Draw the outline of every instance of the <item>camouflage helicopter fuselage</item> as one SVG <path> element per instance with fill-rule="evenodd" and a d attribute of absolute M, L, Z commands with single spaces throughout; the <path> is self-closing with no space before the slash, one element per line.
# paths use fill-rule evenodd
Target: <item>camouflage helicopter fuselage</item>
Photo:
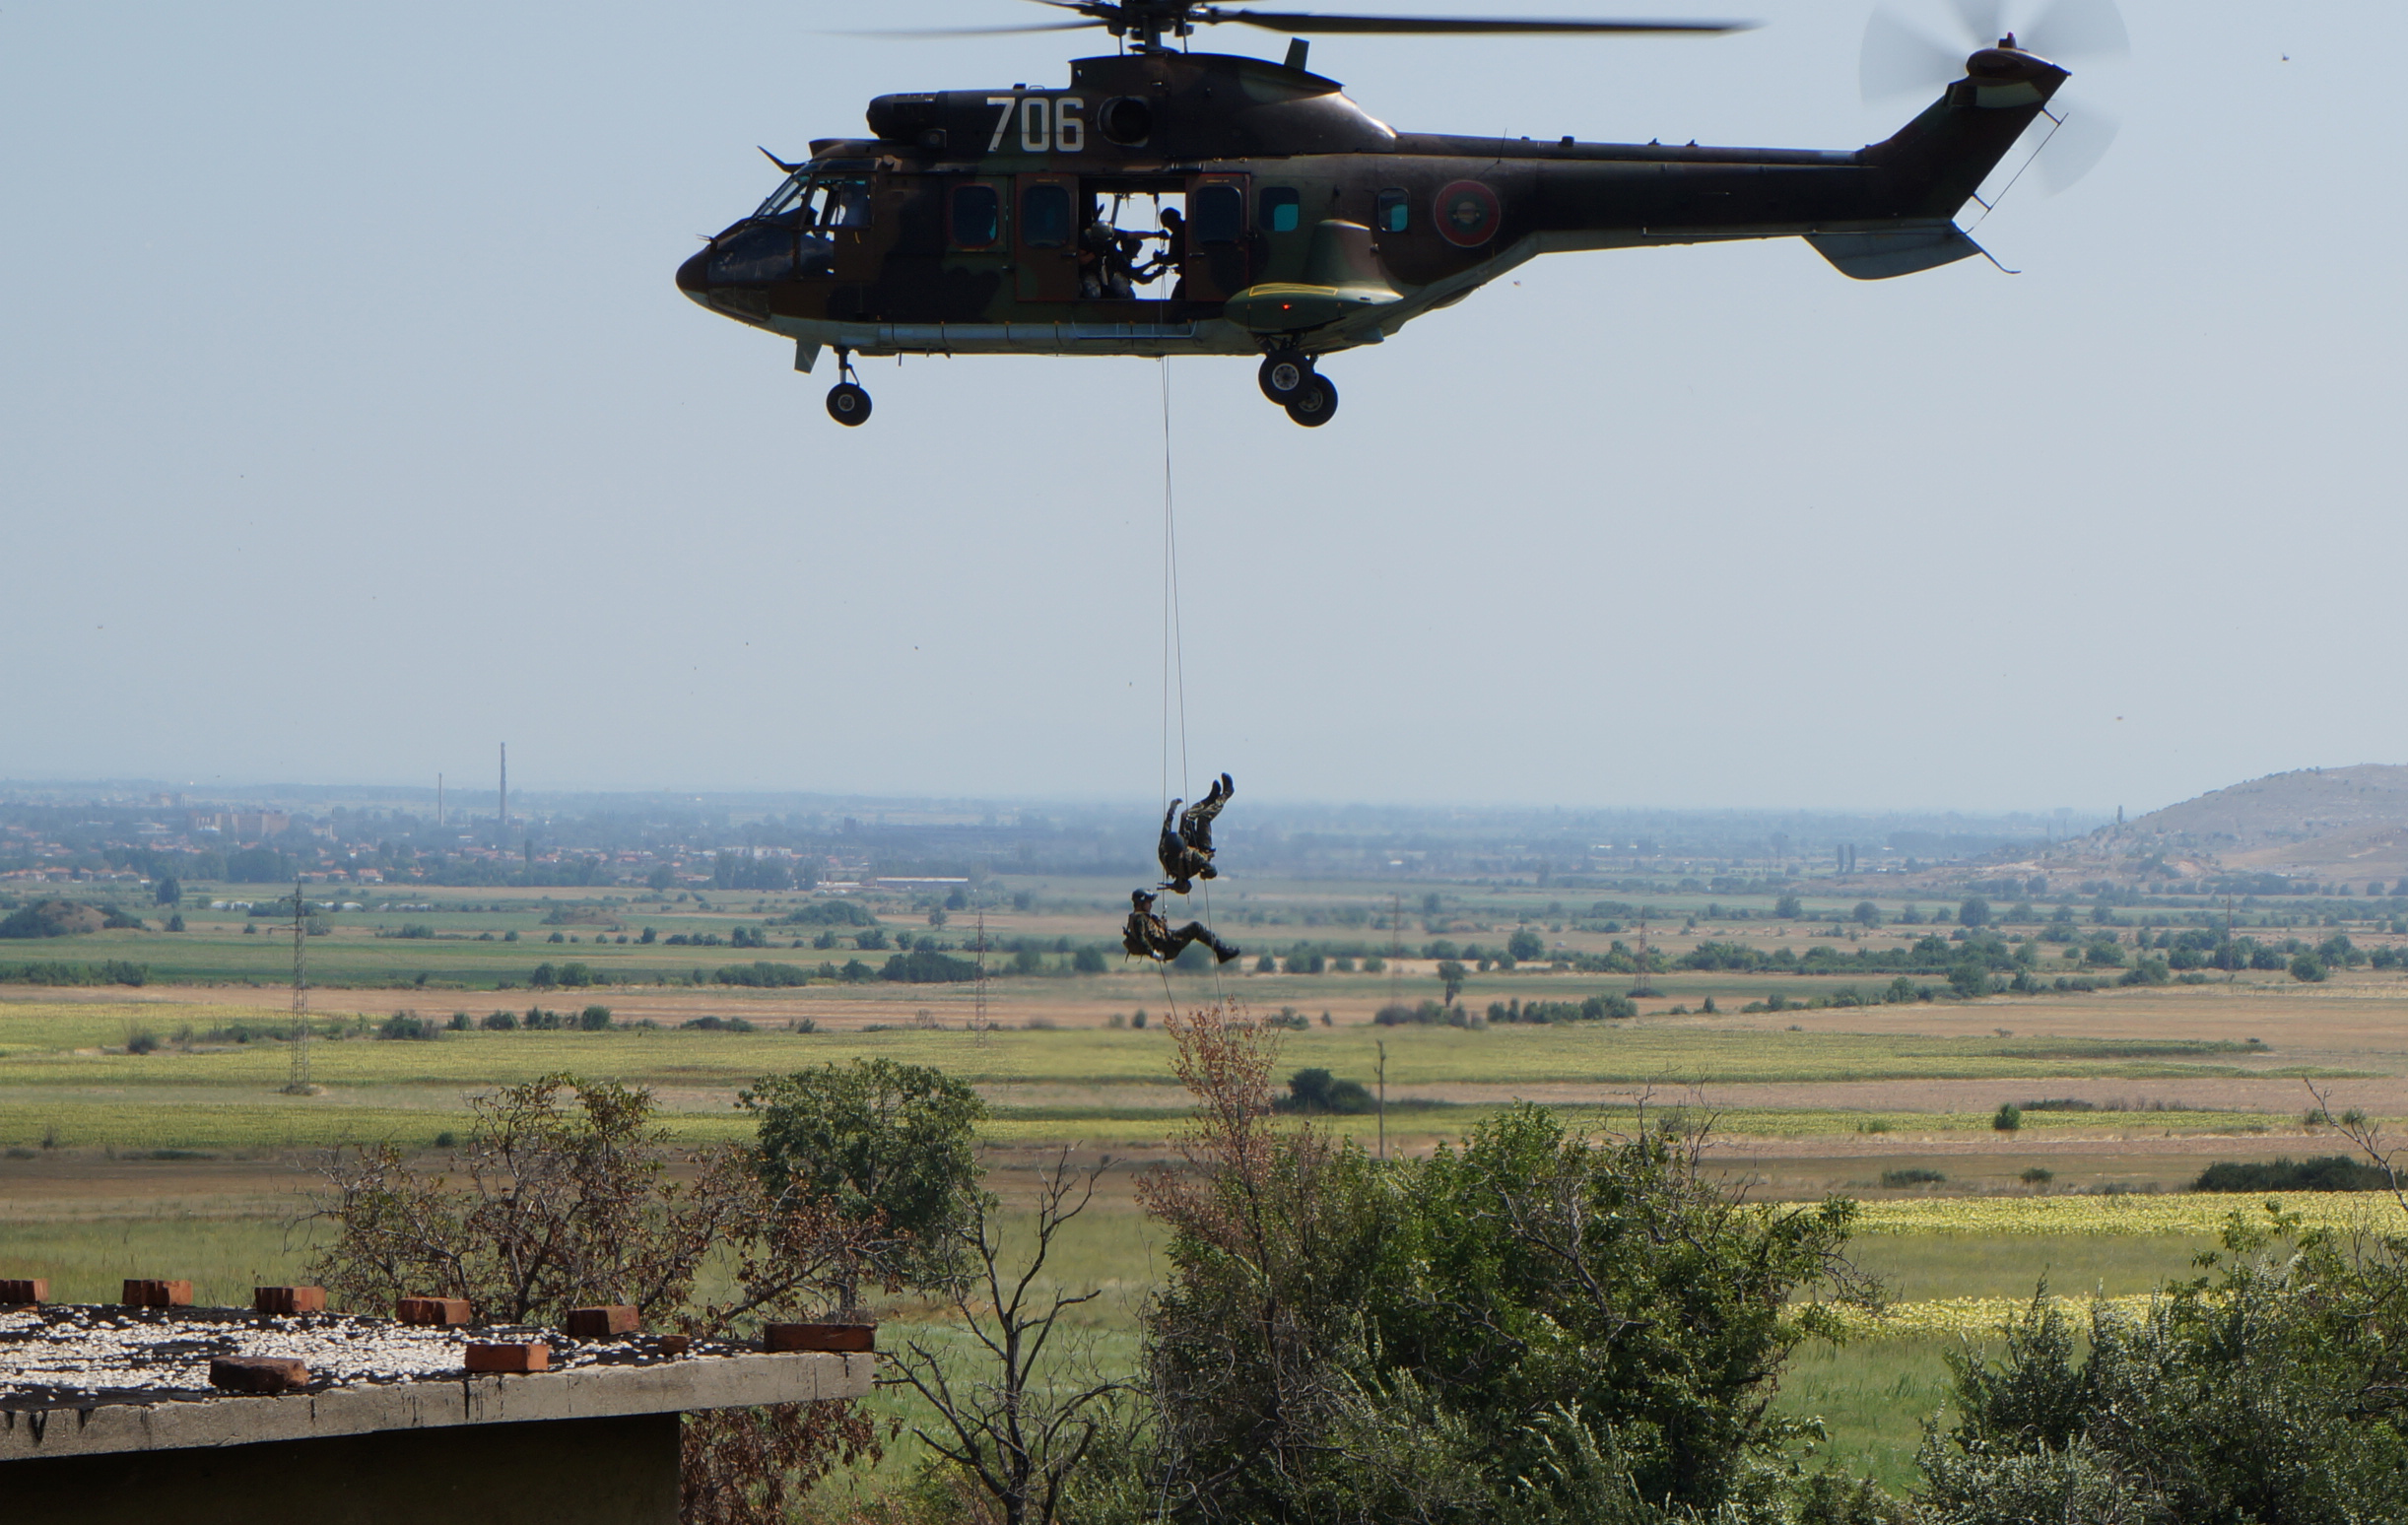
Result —
<path fill-rule="evenodd" d="M 869 106 L 870 139 L 823 141 L 759 211 L 722 232 L 678 270 L 679 288 L 709 310 L 795 341 L 801 369 L 826 346 L 842 354 L 1296 355 L 1307 358 L 1380 341 L 1540 253 L 1801 235 L 1842 273 L 1865 280 L 1909 273 L 1979 253 L 1951 220 L 2068 76 L 2058 65 L 2005 44 L 1972 54 L 1965 77 L 1889 141 L 1852 151 L 1818 151 L 1500 139 L 1398 132 L 1363 111 L 1335 82 L 1298 67 L 1240 56 L 1150 50 L 1075 61 L 1069 87 L 882 96 Z M 1082 238 L 1096 207 L 1119 196 L 1183 196 L 1187 221 L 1174 274 L 1121 298 L 1099 292 L 1082 267 Z"/>

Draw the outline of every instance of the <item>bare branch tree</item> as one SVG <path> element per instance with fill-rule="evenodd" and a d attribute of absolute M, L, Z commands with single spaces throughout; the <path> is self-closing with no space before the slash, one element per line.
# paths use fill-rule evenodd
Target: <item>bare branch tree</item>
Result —
<path fill-rule="evenodd" d="M 1058 1381 L 1081 1366 L 1072 1352 L 1053 1352 L 1064 1314 L 1101 1296 L 1100 1289 L 1076 1293 L 1042 1286 L 1060 1234 L 1092 1202 L 1109 1159 L 1083 1169 L 1073 1167 L 1066 1148 L 1038 1179 L 1034 1247 L 1017 1269 L 1007 1264 L 996 1198 L 975 1192 L 969 1221 L 954 1231 L 971 1269 L 949 1289 L 952 1307 L 978 1350 L 970 1365 L 946 1361 L 922 1343 L 911 1342 L 897 1363 L 903 1380 L 939 1412 L 942 1429 L 915 1431 L 930 1448 L 953 1463 L 998 1510 L 1004 1525 L 1054 1525 L 1066 1488 L 1104 1426 L 1106 1408 L 1126 1384 L 1082 1373 Z"/>

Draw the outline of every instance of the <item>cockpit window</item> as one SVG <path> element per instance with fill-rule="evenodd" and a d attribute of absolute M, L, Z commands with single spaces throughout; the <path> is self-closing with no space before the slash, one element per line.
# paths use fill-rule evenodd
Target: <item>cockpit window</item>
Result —
<path fill-rule="evenodd" d="M 805 169 L 789 177 L 755 213 L 756 220 L 775 218 L 799 213 L 798 224 L 803 229 L 854 229 L 870 226 L 871 202 L 868 180 L 858 176 L 825 176 Z"/>
<path fill-rule="evenodd" d="M 810 184 L 810 175 L 807 170 L 792 175 L 778 187 L 776 191 L 760 206 L 755 215 L 757 219 L 772 218 L 793 210 Z"/>

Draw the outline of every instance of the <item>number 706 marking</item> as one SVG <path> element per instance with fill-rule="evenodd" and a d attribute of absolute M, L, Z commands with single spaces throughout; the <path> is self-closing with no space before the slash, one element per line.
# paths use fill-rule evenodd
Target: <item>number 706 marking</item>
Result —
<path fill-rule="evenodd" d="M 1018 116 L 1020 148 L 1026 153 L 1081 153 L 1085 145 L 1084 99 L 1079 97 L 1000 96 L 986 98 L 986 104 L 999 109 L 987 153 L 1001 152 Z"/>

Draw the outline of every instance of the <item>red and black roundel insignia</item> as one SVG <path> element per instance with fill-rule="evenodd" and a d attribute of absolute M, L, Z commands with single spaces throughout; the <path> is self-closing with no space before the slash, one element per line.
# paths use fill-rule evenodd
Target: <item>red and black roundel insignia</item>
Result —
<path fill-rule="evenodd" d="M 1501 208 L 1496 194 L 1484 184 L 1476 181 L 1464 180 L 1451 183 L 1440 191 L 1436 201 L 1435 220 L 1443 236 L 1460 247 L 1477 247 L 1490 241 L 1496 234 L 1501 219 Z"/>

